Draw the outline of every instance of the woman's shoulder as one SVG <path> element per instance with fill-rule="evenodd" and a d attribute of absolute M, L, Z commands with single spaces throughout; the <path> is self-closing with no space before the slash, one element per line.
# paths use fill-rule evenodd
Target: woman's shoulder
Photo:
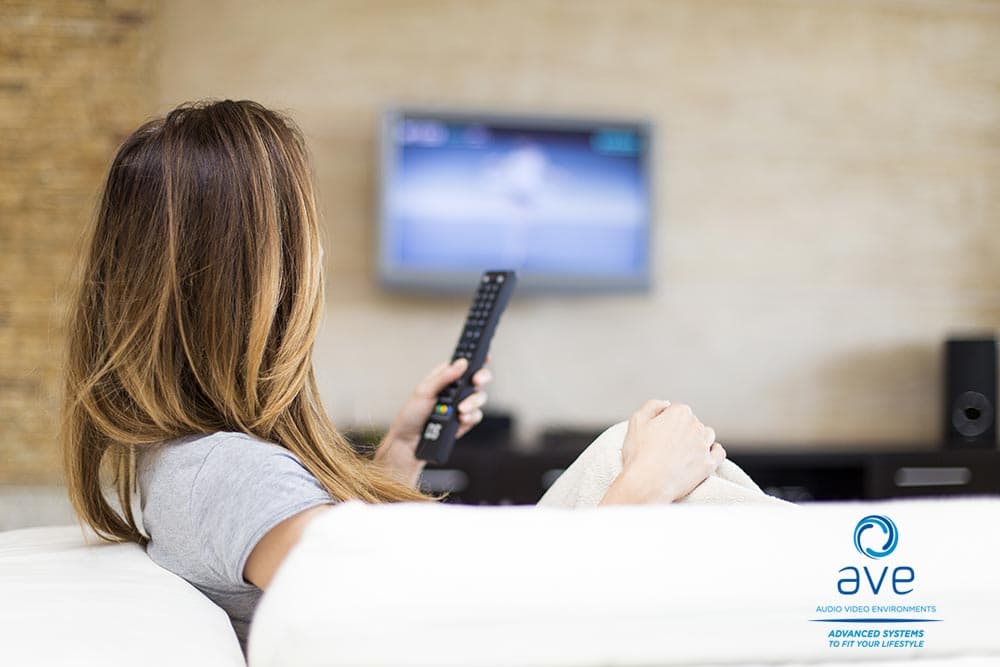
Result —
<path fill-rule="evenodd" d="M 243 432 L 235 431 L 219 431 L 215 432 L 194 433 L 163 441 L 150 446 L 149 451 L 161 452 L 166 451 L 176 451 L 180 449 L 194 450 L 199 449 L 212 449 L 218 446 L 228 446 L 272 448 L 281 448 L 277 444 L 263 440 Z"/>
<path fill-rule="evenodd" d="M 226 534 L 234 526 L 253 524 L 259 517 L 245 515 L 257 512 L 266 520 L 269 514 L 281 511 L 285 504 L 314 499 L 329 500 L 329 495 L 295 455 L 284 447 L 240 432 L 216 432 L 188 435 L 152 445 L 141 452 L 137 461 L 137 475 L 144 521 L 155 542 L 165 534 L 200 533 L 209 525 Z"/>
<path fill-rule="evenodd" d="M 150 538 L 147 551 L 156 562 L 206 590 L 225 593 L 242 592 L 253 587 L 244 582 L 242 574 L 246 559 L 257 541 L 277 523 L 303 509 L 332 501 L 330 496 L 292 453 L 283 447 L 242 433 L 217 432 L 184 436 L 150 446 L 140 454 L 137 467 L 143 523 Z"/>
<path fill-rule="evenodd" d="M 207 459 L 238 459 L 243 460 L 274 456 L 288 457 L 298 460 L 292 453 L 280 445 L 257 438 L 242 432 L 220 431 L 187 435 L 140 448 L 138 455 L 140 467 L 157 467 L 163 465 L 182 465 L 186 462 L 203 462 Z"/>
<path fill-rule="evenodd" d="M 305 473 L 304 467 L 296 456 L 284 447 L 241 432 L 220 432 L 193 434 L 139 448 L 136 470 L 140 489 L 144 496 L 155 496 L 158 489 L 165 489 L 170 493 L 181 491 L 189 492 L 194 486 L 213 485 L 218 482 L 232 484 L 241 477 L 241 471 L 260 471 L 288 468 Z"/>

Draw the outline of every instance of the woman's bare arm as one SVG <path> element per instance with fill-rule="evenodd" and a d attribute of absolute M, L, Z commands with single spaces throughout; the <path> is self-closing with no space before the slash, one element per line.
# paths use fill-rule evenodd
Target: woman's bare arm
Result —
<path fill-rule="evenodd" d="M 248 558 L 244 568 L 244 578 L 261 589 L 266 589 L 279 566 L 300 538 L 306 526 L 316 518 L 331 509 L 331 505 L 320 505 L 296 514 L 273 527 L 256 545 Z"/>

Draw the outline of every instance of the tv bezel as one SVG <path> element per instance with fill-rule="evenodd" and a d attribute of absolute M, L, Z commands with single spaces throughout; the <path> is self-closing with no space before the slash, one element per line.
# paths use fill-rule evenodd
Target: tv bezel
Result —
<path fill-rule="evenodd" d="M 408 118 L 438 120 L 447 123 L 464 123 L 501 124 L 506 127 L 522 127 L 528 130 L 589 131 L 599 128 L 627 130 L 639 134 L 642 148 L 639 157 L 648 218 L 645 227 L 646 262 L 643 271 L 627 276 L 596 276 L 585 274 L 519 274 L 518 292 L 584 292 L 588 293 L 643 292 L 650 290 L 653 261 L 653 228 L 655 220 L 654 169 L 655 129 L 651 121 L 641 118 L 568 116 L 522 113 L 461 111 L 420 107 L 390 107 L 382 111 L 379 138 L 378 195 L 378 219 L 375 249 L 378 283 L 390 290 L 446 294 L 464 293 L 477 283 L 480 273 L 465 271 L 431 271 L 423 269 L 402 269 L 388 261 L 385 245 L 386 230 L 388 225 L 388 197 L 391 175 L 395 173 L 396 157 L 394 130 L 398 121 Z M 485 269 L 503 270 L 514 267 L 492 266 Z"/>

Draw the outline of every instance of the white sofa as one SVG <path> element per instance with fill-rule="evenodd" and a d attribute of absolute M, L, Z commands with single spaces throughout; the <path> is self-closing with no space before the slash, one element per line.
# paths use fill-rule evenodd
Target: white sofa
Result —
<path fill-rule="evenodd" d="M 249 639 L 250 667 L 325 665 L 528 666 L 807 664 L 899 663 L 921 658 L 928 665 L 997 667 L 1000 658 L 1000 498 L 779 506 L 678 505 L 573 509 L 535 507 L 373 506 L 347 502 L 313 523 L 278 572 L 259 609 Z M 879 559 L 858 551 L 861 547 L 880 554 L 887 537 L 867 516 L 886 516 L 896 525 L 892 551 Z M 878 638 L 846 638 L 857 630 L 880 633 Z M 860 574 L 856 592 L 852 593 L 851 567 Z M 866 611 L 849 610 L 848 605 L 868 606 Z"/>
<path fill-rule="evenodd" d="M 154 564 L 137 544 L 103 544 L 77 526 L 14 529 L 0 534 L 0 665 L 15 667 L 36 665 L 186 667 L 243 667 L 245 663 L 237 639 L 224 612 L 182 579 Z"/>
<path fill-rule="evenodd" d="M 661 507 L 578 509 L 342 504 L 313 525 L 279 571 L 259 610 L 249 643 L 250 667 L 310 665 L 463 665 L 781 665 L 900 664 L 916 658 L 925 666 L 983 667 L 1000 665 L 1000 499 L 841 503 L 788 508 L 680 505 Z M 97 544 L 73 526 L 0 532 L 0 665 L 165 665 L 185 667 L 243 665 L 243 657 L 224 613 L 185 582 L 152 563 L 138 546 Z M 934 613 L 905 613 L 930 620 L 914 624 L 827 624 L 839 615 L 817 609 L 849 599 L 859 604 L 910 602 L 934 606 Z M 922 630 L 925 647 L 830 647 L 830 631 L 867 627 Z M 898 527 L 898 548 L 882 560 L 859 554 L 852 538 L 860 519 L 872 514 L 890 516 Z M 836 592 L 838 571 L 847 566 L 891 571 L 876 596 L 866 589 L 847 597 Z M 912 566 L 915 582 L 897 576 L 905 595 L 890 594 L 892 570 Z"/>

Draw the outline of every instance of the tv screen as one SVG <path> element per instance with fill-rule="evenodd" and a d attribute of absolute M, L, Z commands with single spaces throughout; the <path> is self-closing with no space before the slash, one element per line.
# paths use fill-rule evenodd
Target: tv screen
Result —
<path fill-rule="evenodd" d="M 441 113 L 393 110 L 384 115 L 382 140 L 381 209 L 378 265 L 382 281 L 390 286 L 431 289 L 468 289 L 484 269 L 513 269 L 519 272 L 520 288 L 573 288 L 587 290 L 647 287 L 650 273 L 650 127 L 644 123 Z"/>

